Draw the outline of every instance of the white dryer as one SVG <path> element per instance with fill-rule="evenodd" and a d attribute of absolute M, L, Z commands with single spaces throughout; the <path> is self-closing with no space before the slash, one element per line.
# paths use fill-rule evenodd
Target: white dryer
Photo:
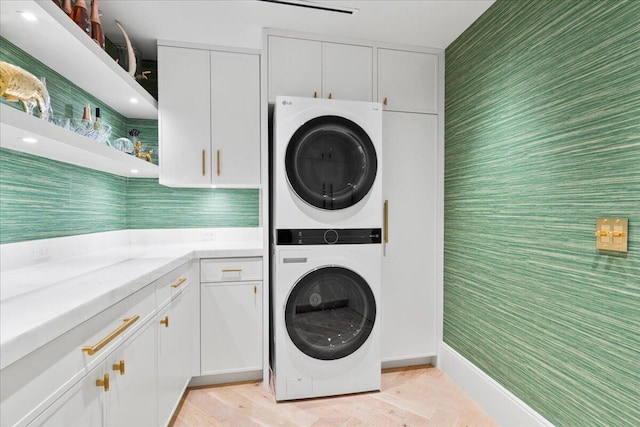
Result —
<path fill-rule="evenodd" d="M 382 107 L 380 103 L 278 96 L 274 108 L 273 189 L 274 229 L 301 228 L 345 228 L 368 227 L 376 228 L 382 226 L 382 186 L 381 173 Z"/>
<path fill-rule="evenodd" d="M 272 284 L 272 384 L 278 401 L 379 390 L 381 385 L 380 332 L 381 254 L 380 229 L 338 230 L 280 230 L 274 256 L 275 280 Z"/>

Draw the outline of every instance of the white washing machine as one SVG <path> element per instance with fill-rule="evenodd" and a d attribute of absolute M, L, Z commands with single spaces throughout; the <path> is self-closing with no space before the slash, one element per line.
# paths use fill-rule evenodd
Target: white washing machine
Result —
<path fill-rule="evenodd" d="M 380 103 L 278 96 L 274 108 L 273 188 L 274 229 L 299 228 L 333 228 L 382 227 L 382 186 L 381 173 L 382 107 Z"/>
<path fill-rule="evenodd" d="M 381 258 L 380 230 L 306 230 L 279 230 L 279 237 L 274 256 L 275 279 L 272 285 L 272 383 L 277 401 L 381 390 L 380 328 Z"/>

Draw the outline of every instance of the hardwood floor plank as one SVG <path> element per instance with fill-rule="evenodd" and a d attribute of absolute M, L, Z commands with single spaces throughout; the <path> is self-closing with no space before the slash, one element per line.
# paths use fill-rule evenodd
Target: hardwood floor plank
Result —
<path fill-rule="evenodd" d="M 276 402 L 271 390 L 263 386 L 261 382 L 249 382 L 217 386 L 193 388 L 187 391 L 172 423 L 174 427 L 230 426 L 237 427 L 280 427 L 420 427 L 424 426 L 447 427 L 495 427 L 499 426 L 478 405 L 467 397 L 445 374 L 429 365 L 415 367 L 397 368 L 382 371 L 382 391 L 294 401 Z"/>

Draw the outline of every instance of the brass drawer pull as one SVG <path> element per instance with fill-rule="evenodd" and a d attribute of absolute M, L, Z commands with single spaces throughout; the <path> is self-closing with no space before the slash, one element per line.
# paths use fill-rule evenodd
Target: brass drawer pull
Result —
<path fill-rule="evenodd" d="M 88 346 L 82 347 L 82 351 L 87 353 L 88 355 L 92 355 L 100 350 L 134 323 L 139 319 L 139 315 L 135 315 L 134 317 L 128 318 L 123 319 L 124 323 L 119 327 L 104 338 L 99 342 L 93 346 Z"/>
<path fill-rule="evenodd" d="M 180 278 L 178 281 L 171 285 L 172 288 L 177 288 L 183 284 L 183 283 L 187 281 L 187 278 Z"/>
<path fill-rule="evenodd" d="M 221 172 L 221 167 L 220 162 L 221 154 L 220 150 L 217 150 L 216 155 L 217 174 L 217 176 L 220 176 Z"/>
<path fill-rule="evenodd" d="M 225 273 L 238 272 L 238 273 L 242 271 L 242 269 L 221 269 L 222 273 Z"/>
<path fill-rule="evenodd" d="M 119 371 L 119 372 L 121 376 L 125 374 L 125 361 L 122 359 L 120 359 L 118 364 L 113 364 L 112 366 L 112 370 L 115 371 Z"/>
<path fill-rule="evenodd" d="M 103 387 L 104 391 L 107 392 L 109 391 L 109 375 L 110 374 L 106 373 L 103 375 L 103 379 L 100 379 L 96 380 L 96 386 L 99 387 Z"/>
<path fill-rule="evenodd" d="M 167 316 L 165 316 L 163 320 L 162 318 L 160 321 L 160 324 L 164 324 L 167 329 L 169 326 L 169 317 Z"/>
<path fill-rule="evenodd" d="M 206 172 L 205 164 L 206 162 L 206 153 L 204 149 L 202 151 L 202 176 L 205 176 Z"/>
<path fill-rule="evenodd" d="M 383 105 L 386 106 L 388 105 L 388 100 L 386 96 L 383 101 Z"/>

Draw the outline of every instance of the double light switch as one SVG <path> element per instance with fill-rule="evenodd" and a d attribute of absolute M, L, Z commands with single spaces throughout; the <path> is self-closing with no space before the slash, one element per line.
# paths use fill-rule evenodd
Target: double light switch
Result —
<path fill-rule="evenodd" d="M 623 252 L 627 252 L 628 230 L 628 218 L 598 218 L 596 222 L 596 249 L 610 251 Z"/>

